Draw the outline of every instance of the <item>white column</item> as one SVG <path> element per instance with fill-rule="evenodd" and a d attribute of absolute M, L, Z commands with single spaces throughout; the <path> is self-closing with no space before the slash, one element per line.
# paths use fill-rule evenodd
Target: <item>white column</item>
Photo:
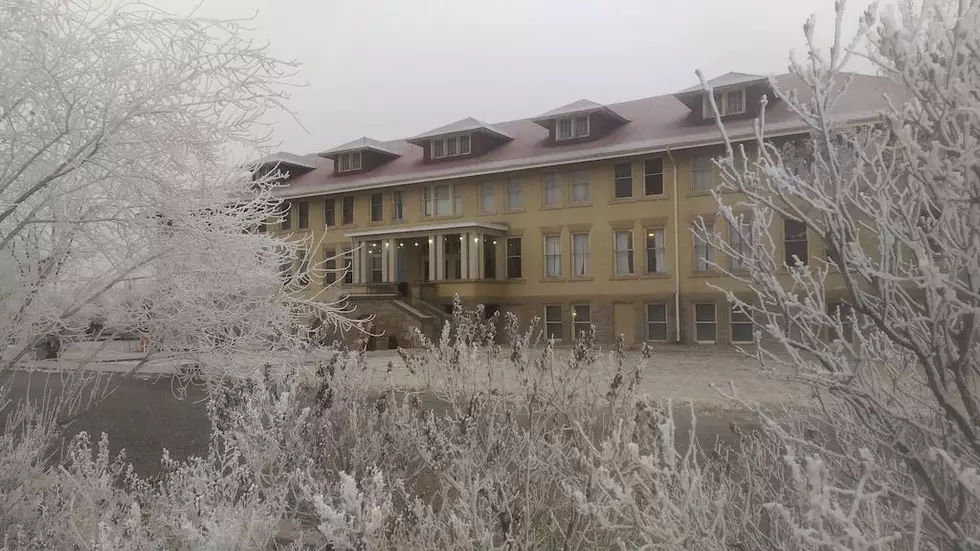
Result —
<path fill-rule="evenodd" d="M 359 259 L 360 271 L 361 277 L 359 283 L 364 284 L 368 283 L 370 279 L 370 267 L 368 255 L 369 247 L 368 242 L 360 242 Z"/>
<path fill-rule="evenodd" d="M 352 280 L 354 284 L 359 284 L 363 283 L 362 278 L 362 270 L 361 257 L 363 254 L 363 250 L 359 248 L 361 244 L 356 241 L 352 243 L 352 256 L 351 260 Z"/>
<path fill-rule="evenodd" d="M 436 267 L 436 280 L 440 281 L 445 280 L 446 275 L 445 272 L 445 235 L 435 235 L 435 256 L 434 260 Z"/>
<path fill-rule="evenodd" d="M 478 279 L 483 277 L 483 235 L 479 233 L 470 233 L 469 238 L 471 249 L 469 259 L 471 275 L 471 279 Z"/>
<path fill-rule="evenodd" d="M 464 280 L 471 279 L 470 272 L 469 252 L 472 248 L 471 241 L 470 243 L 471 233 L 465 232 L 460 234 L 460 278 Z"/>
<path fill-rule="evenodd" d="M 382 282 L 388 283 L 392 281 L 391 277 L 392 267 L 390 264 L 389 260 L 391 244 L 389 240 L 383 240 L 381 244 L 382 249 L 380 252 L 381 256 L 382 276 Z"/>
<path fill-rule="evenodd" d="M 392 239 L 387 242 L 389 243 L 387 253 L 389 276 L 387 281 L 392 282 L 397 282 L 398 278 L 398 261 L 397 257 L 398 251 L 398 243 L 396 239 Z"/>
<path fill-rule="evenodd" d="M 430 236 L 428 239 L 429 275 L 429 281 L 437 281 L 438 272 L 436 260 L 437 254 L 437 246 L 436 242 L 438 236 Z"/>

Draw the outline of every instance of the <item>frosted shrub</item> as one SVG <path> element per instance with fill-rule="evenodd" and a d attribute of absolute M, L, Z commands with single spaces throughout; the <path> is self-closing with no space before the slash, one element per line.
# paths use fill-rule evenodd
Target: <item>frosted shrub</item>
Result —
<path fill-rule="evenodd" d="M 759 121 L 746 168 L 736 167 L 729 134 L 718 120 L 729 154 L 718 161 L 724 180 L 716 195 L 720 215 L 743 232 L 742 239 L 753 244 L 747 251 L 734 251 L 722 237 L 698 230 L 713 244 L 747 270 L 732 276 L 750 282 L 753 296 L 729 294 L 729 300 L 752 314 L 759 338 L 766 337 L 779 344 L 779 355 L 761 346 L 753 352 L 775 372 L 812 386 L 815 399 L 813 416 L 822 424 L 808 435 L 766 413 L 769 432 L 783 443 L 789 491 L 769 506 L 795 547 L 805 549 L 973 549 L 980 545 L 980 489 L 973 474 L 980 468 L 980 399 L 977 395 L 978 332 L 975 318 L 980 304 L 976 281 L 980 266 L 976 252 L 978 176 L 975 145 L 980 101 L 973 91 L 980 85 L 980 3 L 970 0 L 898 4 L 877 14 L 875 6 L 864 15 L 858 39 L 848 47 L 838 29 L 830 52 L 816 51 L 812 19 L 805 27 L 808 43 L 807 60 L 790 65 L 800 84 L 796 91 L 776 89 L 781 99 L 809 130 L 809 138 L 793 149 L 779 148 L 767 139 L 764 117 Z M 881 88 L 887 103 L 872 123 L 853 128 L 840 119 L 852 77 L 841 70 L 859 47 L 888 83 Z M 769 228 L 787 218 L 803 221 L 825 255 L 780 276 L 781 254 Z M 832 308 L 826 290 L 842 287 L 844 308 Z"/>

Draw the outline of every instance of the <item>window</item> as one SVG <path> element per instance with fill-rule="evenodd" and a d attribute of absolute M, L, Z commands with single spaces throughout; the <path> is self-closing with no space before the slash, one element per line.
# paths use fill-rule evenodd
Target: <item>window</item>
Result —
<path fill-rule="evenodd" d="M 432 202 L 431 195 L 432 191 L 430 187 L 427 186 L 423 188 L 423 215 L 427 217 L 432 215 Z"/>
<path fill-rule="evenodd" d="M 484 264 L 483 277 L 487 279 L 496 279 L 497 275 L 496 268 L 496 253 L 497 241 L 489 236 L 484 236 L 483 239 Z"/>
<path fill-rule="evenodd" d="M 444 236 L 444 270 L 445 278 L 451 280 L 457 280 L 462 278 L 462 244 L 463 236 L 459 234 L 450 234 Z"/>
<path fill-rule="evenodd" d="M 361 152 L 351 152 L 349 153 L 343 153 L 339 155 L 337 159 L 338 165 L 338 172 L 347 172 L 360 170 L 362 166 L 361 161 Z"/>
<path fill-rule="evenodd" d="M 561 245 L 561 235 L 549 235 L 544 237 L 545 259 L 545 276 L 550 278 L 561 277 L 562 256 Z"/>
<path fill-rule="evenodd" d="M 302 249 L 298 249 L 296 253 L 297 254 L 296 265 L 296 280 L 298 285 L 303 286 L 309 285 L 310 281 L 310 261 L 306 251 Z"/>
<path fill-rule="evenodd" d="M 342 200 L 342 223 L 345 225 L 349 225 L 354 224 L 354 197 L 344 197 Z"/>
<path fill-rule="evenodd" d="M 849 343 L 853 341 L 853 326 L 851 320 L 852 310 L 849 304 L 842 302 L 832 302 L 828 304 L 828 314 L 833 318 L 839 317 L 841 328 L 839 332 L 835 326 L 831 330 L 831 339 L 839 339 Z"/>
<path fill-rule="evenodd" d="M 383 221 L 383 193 L 374 193 L 370 195 L 370 200 L 371 222 L 379 222 Z"/>
<path fill-rule="evenodd" d="M 784 219 L 784 237 L 785 261 L 788 266 L 796 266 L 798 261 L 803 266 L 807 265 L 808 259 L 807 236 L 807 228 L 806 223 L 791 219 Z"/>
<path fill-rule="evenodd" d="M 649 159 L 644 162 L 644 192 L 645 196 L 656 196 L 664 194 L 663 179 L 663 161 L 660 157 L 656 159 Z"/>
<path fill-rule="evenodd" d="M 751 220 L 743 216 L 737 220 L 737 224 L 731 225 L 729 231 L 729 245 L 733 252 L 729 258 L 729 269 L 734 271 L 748 269 L 743 259 L 750 255 L 752 239 L 751 235 L 752 227 Z"/>
<path fill-rule="evenodd" d="M 331 198 L 325 199 L 324 212 L 325 226 L 332 227 L 336 225 L 335 210 L 335 200 Z"/>
<path fill-rule="evenodd" d="M 309 202 L 303 201 L 297 203 L 298 219 L 298 229 L 309 229 Z"/>
<path fill-rule="evenodd" d="M 337 277 L 336 259 L 334 255 L 334 251 L 329 249 L 325 249 L 324 254 L 325 254 L 324 267 L 324 286 L 328 286 L 336 282 Z"/>
<path fill-rule="evenodd" d="M 709 192 L 715 187 L 714 182 L 714 165 L 711 156 L 695 156 L 692 165 L 692 191 L 698 193 Z"/>
<path fill-rule="evenodd" d="M 383 283 L 382 250 L 382 243 L 378 241 L 367 243 L 368 268 L 369 272 L 369 281 L 372 283 Z"/>
<path fill-rule="evenodd" d="M 518 237 L 512 237 L 506 239 L 506 251 L 507 273 L 507 278 L 512 279 L 520 279 L 522 276 L 522 238 Z"/>
<path fill-rule="evenodd" d="M 694 235 L 694 247 L 695 271 L 707 271 L 711 269 L 712 255 L 712 251 L 710 245 L 703 235 L 697 230 Z M 709 234 L 713 232 L 713 222 L 704 221 L 705 231 Z"/>
<path fill-rule="evenodd" d="M 506 209 L 511 210 L 519 209 L 523 208 L 523 200 L 521 183 L 519 179 L 514 178 L 507 181 L 507 191 L 506 202 L 507 200 Z"/>
<path fill-rule="evenodd" d="M 343 281 L 346 284 L 353 284 L 353 253 L 351 249 L 346 246 L 343 250 L 343 260 L 345 269 Z"/>
<path fill-rule="evenodd" d="M 647 340 L 652 341 L 667 341 L 667 313 L 666 304 L 659 303 L 657 304 L 646 304 L 646 312 Z"/>
<path fill-rule="evenodd" d="M 451 185 L 439 185 L 431 187 L 431 191 L 434 205 L 433 211 L 435 216 L 444 216 L 451 215 L 453 206 L 452 189 Z"/>
<path fill-rule="evenodd" d="M 717 325 L 716 324 L 716 305 L 713 303 L 700 303 L 694 305 L 695 313 L 695 340 L 699 343 L 712 343 L 716 342 Z"/>
<path fill-rule="evenodd" d="M 722 116 L 741 114 L 745 112 L 745 98 L 744 89 L 739 88 L 731 90 L 714 92 L 715 101 L 719 114 Z M 714 112 L 710 103 L 708 94 L 704 94 L 703 99 L 703 114 L 704 118 L 714 118 Z"/>
<path fill-rule="evenodd" d="M 614 170 L 614 195 L 616 199 L 632 198 L 633 194 L 632 167 L 631 163 L 620 163 L 615 165 Z"/>
<path fill-rule="evenodd" d="M 470 154 L 470 135 L 463 135 L 444 138 L 434 139 L 430 141 L 430 154 L 431 158 L 436 159 Z"/>
<path fill-rule="evenodd" d="M 404 220 L 404 204 L 403 191 L 397 190 L 392 192 L 392 221 L 400 221 Z"/>
<path fill-rule="evenodd" d="M 584 277 L 589 275 L 589 233 L 578 233 L 571 236 L 572 242 L 572 277 Z"/>
<path fill-rule="evenodd" d="M 550 340 L 550 339 L 561 340 L 563 335 L 562 320 L 562 306 L 545 306 L 545 337 Z"/>
<path fill-rule="evenodd" d="M 548 207 L 553 207 L 560 206 L 561 202 L 561 192 L 559 180 L 556 174 L 548 174 L 543 177 L 543 206 Z"/>
<path fill-rule="evenodd" d="M 561 118 L 556 121 L 556 140 L 559 141 L 587 137 L 590 132 L 589 115 L 575 117 Z"/>
<path fill-rule="evenodd" d="M 577 171 L 572 173 L 571 178 L 571 191 L 572 203 L 579 204 L 588 203 L 590 200 L 590 187 L 588 173 L 587 171 Z"/>
<path fill-rule="evenodd" d="M 489 213 L 496 212 L 495 184 L 491 182 L 483 182 L 480 186 L 480 212 L 485 213 Z"/>
<path fill-rule="evenodd" d="M 665 233 L 663 228 L 657 229 L 650 229 L 646 231 L 646 274 L 657 274 L 666 273 L 666 267 L 664 237 Z"/>
<path fill-rule="evenodd" d="M 280 207 L 280 212 L 282 217 L 281 224 L 281 230 L 291 230 L 291 220 L 292 210 L 289 204 L 284 202 Z"/>
<path fill-rule="evenodd" d="M 460 186 L 456 184 L 452 185 L 453 207 L 453 213 L 460 216 L 463 212 L 462 196 L 460 192 Z"/>
<path fill-rule="evenodd" d="M 754 341 L 754 330 L 750 311 L 745 311 L 737 305 L 732 305 L 730 322 L 731 340 L 734 343 L 750 343 Z"/>
<path fill-rule="evenodd" d="M 614 232 L 615 259 L 615 275 L 619 276 L 624 275 L 629 275 L 634 273 L 633 247 L 632 232 L 630 229 L 625 231 L 618 231 Z"/>
<path fill-rule="evenodd" d="M 591 313 L 591 305 L 572 305 L 572 312 L 574 336 L 577 339 L 582 338 L 583 334 L 588 334 L 592 324 Z"/>

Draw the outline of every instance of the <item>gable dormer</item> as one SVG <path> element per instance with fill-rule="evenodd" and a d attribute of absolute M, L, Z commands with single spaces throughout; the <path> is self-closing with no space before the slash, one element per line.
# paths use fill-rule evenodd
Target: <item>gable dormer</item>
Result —
<path fill-rule="evenodd" d="M 317 154 L 320 157 L 334 160 L 334 176 L 346 175 L 363 173 L 371 170 L 401 156 L 383 143 L 366 137 L 363 137 Z"/>
<path fill-rule="evenodd" d="M 590 141 L 601 138 L 613 130 L 629 121 L 608 107 L 583 99 L 548 112 L 532 119 L 533 122 L 549 130 L 549 143 L 553 145 L 560 145 Z"/>
<path fill-rule="evenodd" d="M 275 179 L 277 183 L 282 183 L 316 169 L 315 160 L 309 156 L 297 155 L 285 152 L 278 152 L 257 160 L 251 164 L 252 182 L 273 177 L 276 173 L 281 172 L 283 176 Z"/>
<path fill-rule="evenodd" d="M 493 126 L 472 118 L 466 118 L 411 138 L 408 142 L 423 148 L 423 158 L 425 163 L 448 161 L 463 158 L 477 157 L 513 139 L 510 135 Z"/>
<path fill-rule="evenodd" d="M 771 103 L 777 99 L 766 77 L 741 73 L 730 72 L 707 82 L 719 111 L 723 119 L 755 118 L 759 113 L 759 100 L 765 94 Z M 692 111 L 688 119 L 693 123 L 711 123 L 714 119 L 714 112 L 711 106 L 710 98 L 699 83 L 675 94 L 676 98 L 686 105 Z"/>

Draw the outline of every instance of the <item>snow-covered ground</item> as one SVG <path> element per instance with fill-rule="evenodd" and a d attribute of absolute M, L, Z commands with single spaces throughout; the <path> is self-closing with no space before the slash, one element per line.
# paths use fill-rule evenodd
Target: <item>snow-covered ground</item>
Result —
<path fill-rule="evenodd" d="M 721 386 L 727 391 L 728 382 L 733 382 L 740 396 L 747 400 L 770 404 L 806 401 L 806 392 L 764 375 L 755 361 L 731 350 L 719 349 L 696 349 L 677 347 L 657 351 L 642 374 L 641 391 L 657 398 L 673 398 L 679 400 L 692 400 L 708 407 L 733 407 L 732 403 L 717 392 L 711 385 Z M 101 351 L 97 350 L 103 343 L 82 342 L 73 344 L 59 360 L 25 362 L 24 368 L 46 371 L 59 371 L 75 367 L 99 351 L 87 368 L 107 372 L 128 373 L 142 358 L 138 343 L 116 341 L 108 343 Z M 425 384 L 422 374 L 412 375 L 395 351 L 367 352 L 367 362 L 373 384 L 380 385 L 386 382 L 401 388 L 420 388 Z M 142 377 L 173 373 L 180 362 L 194 359 L 192 355 L 181 358 L 162 358 L 149 360 L 139 371 Z M 503 361 L 496 372 L 494 386 L 505 390 L 517 384 L 517 373 Z M 306 356 L 305 365 L 312 370 L 318 357 L 323 357 L 322 353 L 313 353 Z M 629 354 L 624 369 L 629 370 L 639 359 L 639 354 Z M 568 351 L 557 351 L 558 356 Z"/>

